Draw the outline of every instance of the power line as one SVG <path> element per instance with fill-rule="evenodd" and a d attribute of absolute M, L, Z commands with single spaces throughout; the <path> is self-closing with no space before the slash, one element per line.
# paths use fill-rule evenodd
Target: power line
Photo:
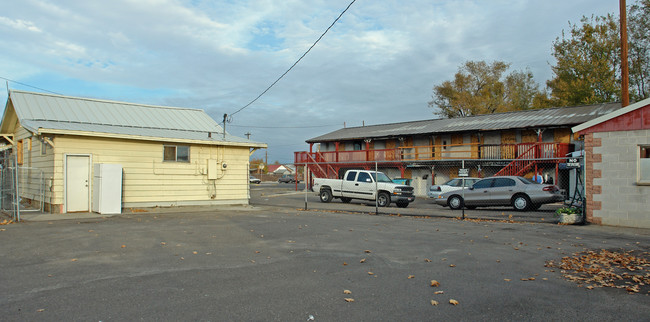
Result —
<path fill-rule="evenodd" d="M 59 95 L 63 95 L 62 94 L 44 89 L 17 81 L 0 76 L 0 80 L 1 79 L 14 83 L 22 85 L 28 87 L 36 89 L 50 93 Z"/>
<path fill-rule="evenodd" d="M 260 94 L 254 99 L 233 113 L 229 115 L 231 117 L 249 106 L 255 102 L 267 92 L 279 81 L 300 62 L 311 50 L 325 35 L 334 25 L 351 6 L 356 0 L 352 0 L 350 3 L 340 14 L 334 21 L 309 48 L 297 61 L 278 78 L 270 85 Z"/>

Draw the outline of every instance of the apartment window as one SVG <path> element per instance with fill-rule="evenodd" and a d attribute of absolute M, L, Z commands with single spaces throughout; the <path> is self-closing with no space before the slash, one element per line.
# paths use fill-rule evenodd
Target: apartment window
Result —
<path fill-rule="evenodd" d="M 650 185 L 650 146 L 639 146 L 638 172 L 638 183 L 643 184 Z"/>
<path fill-rule="evenodd" d="M 164 145 L 163 156 L 163 161 L 180 162 L 189 162 L 189 146 Z"/>

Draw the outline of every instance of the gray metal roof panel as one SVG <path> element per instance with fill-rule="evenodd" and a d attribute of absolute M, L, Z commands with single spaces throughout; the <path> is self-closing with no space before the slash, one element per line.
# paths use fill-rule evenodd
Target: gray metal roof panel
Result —
<path fill-rule="evenodd" d="M 545 127 L 568 126 L 579 124 L 621 108 L 621 103 L 605 103 L 601 104 L 571 107 L 551 108 L 523 111 L 489 114 L 458 118 L 446 119 L 437 119 L 356 127 L 340 129 L 305 141 L 311 143 L 369 138 L 375 138 L 392 137 L 408 135 L 429 134 L 474 131 L 492 131 L 508 129 L 516 129 Z"/>
<path fill-rule="evenodd" d="M 11 90 L 10 98 L 21 124 L 32 131 L 36 132 L 40 129 L 67 131 L 88 132 L 189 140 L 200 140 L 208 142 L 223 142 L 223 128 L 201 109 L 180 108 L 135 104 L 131 103 L 54 95 Z M 248 143 L 257 146 L 264 144 L 237 137 L 226 133 L 226 142 Z M 212 133 L 212 138 L 207 137 L 208 132 Z"/>
<path fill-rule="evenodd" d="M 223 132 L 211 132 L 211 138 L 206 131 L 195 131 L 168 129 L 134 127 L 90 124 L 71 122 L 45 121 L 24 120 L 21 125 L 28 129 L 35 132 L 39 131 L 47 133 L 53 130 L 58 131 L 64 131 L 74 134 L 74 132 L 87 132 L 123 135 L 137 137 L 144 137 L 177 140 L 192 140 L 203 141 L 207 143 L 222 142 L 228 142 L 245 143 L 253 145 L 258 145 L 262 144 L 228 134 L 227 133 L 224 141 Z"/>

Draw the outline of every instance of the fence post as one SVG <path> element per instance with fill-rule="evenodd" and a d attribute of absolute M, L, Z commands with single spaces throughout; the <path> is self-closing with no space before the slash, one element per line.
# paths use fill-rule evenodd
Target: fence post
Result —
<path fill-rule="evenodd" d="M 14 153 L 14 160 L 15 164 L 14 171 L 14 177 L 15 199 L 15 209 L 14 214 L 16 222 L 20 222 L 20 205 L 19 201 L 20 197 L 19 194 L 18 173 L 17 153 Z"/>

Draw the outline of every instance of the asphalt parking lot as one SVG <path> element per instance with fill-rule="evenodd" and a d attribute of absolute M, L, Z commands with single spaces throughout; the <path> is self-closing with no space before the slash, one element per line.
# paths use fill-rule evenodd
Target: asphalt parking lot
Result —
<path fill-rule="evenodd" d="M 414 320 L 557 320 L 640 321 L 649 319 L 650 299 L 647 289 L 631 294 L 623 289 L 607 288 L 588 289 L 565 279 L 559 270 L 544 266 L 546 262 L 587 250 L 609 249 L 648 252 L 649 230 L 594 226 L 561 226 L 545 221 L 458 220 L 450 216 L 395 215 L 388 212 L 378 216 L 368 211 L 340 210 L 335 202 L 327 205 L 335 208 L 302 210 L 294 205 L 302 200 L 283 186 L 263 185 L 251 189 L 251 207 L 224 207 L 127 213 L 114 217 L 27 222 L 0 226 L 0 295 L 0 315 L 3 321 L 43 320 L 98 321 L 124 320 L 287 321 L 383 321 Z M 353 204 L 348 206 L 374 210 L 374 206 Z M 437 280 L 441 285 L 432 288 L 431 280 Z"/>

